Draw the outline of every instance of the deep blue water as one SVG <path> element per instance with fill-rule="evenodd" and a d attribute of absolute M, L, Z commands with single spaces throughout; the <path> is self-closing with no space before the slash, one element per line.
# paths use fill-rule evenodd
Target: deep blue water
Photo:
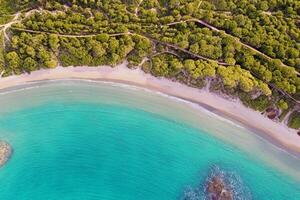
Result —
<path fill-rule="evenodd" d="M 122 102 L 126 97 L 128 101 L 139 101 L 139 96 L 142 92 L 144 100 L 140 100 L 146 105 L 147 93 L 140 91 L 131 91 L 130 95 L 121 96 L 124 89 L 113 86 L 82 86 L 78 84 L 74 86 L 53 84 L 44 89 L 39 88 L 0 96 L 1 103 L 5 111 L 0 116 L 0 138 L 9 142 L 14 147 L 14 153 L 11 160 L 0 171 L 0 200 L 7 200 L 99 200 L 174 200 L 181 199 L 188 188 L 200 188 L 214 165 L 239 177 L 242 181 L 242 187 L 252 194 L 247 199 L 300 200 L 300 180 L 296 177 L 292 177 L 284 172 L 259 159 L 254 155 L 219 139 L 207 130 L 202 130 L 200 120 L 197 128 L 183 121 L 178 121 L 171 116 L 165 115 Z M 155 101 L 150 101 L 149 105 L 155 110 Z M 172 104 L 167 109 L 177 109 Z M 182 111 L 178 108 L 178 115 L 182 115 Z M 35 103 L 35 99 L 44 99 Z M 87 99 L 93 97 L 93 102 Z M 15 98 L 14 102 L 8 99 Z M 15 108 L 6 108 L 10 105 Z"/>

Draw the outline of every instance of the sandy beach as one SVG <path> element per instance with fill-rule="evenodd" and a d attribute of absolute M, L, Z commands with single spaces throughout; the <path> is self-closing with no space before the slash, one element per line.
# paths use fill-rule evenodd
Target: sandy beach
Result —
<path fill-rule="evenodd" d="M 138 86 L 157 91 L 196 103 L 204 107 L 217 114 L 243 124 L 254 132 L 267 139 L 274 144 L 287 150 L 298 156 L 300 155 L 300 137 L 296 134 L 296 130 L 289 129 L 286 125 L 274 122 L 257 112 L 246 107 L 240 102 L 237 100 L 228 100 L 216 94 L 211 93 L 205 90 L 201 90 L 189 87 L 179 83 L 168 80 L 164 78 L 157 78 L 145 73 L 139 69 L 132 70 L 126 67 L 126 62 L 113 68 L 108 66 L 94 67 L 67 67 L 69 68 L 58 67 L 54 69 L 45 69 L 26 74 L 4 78 L 0 78 L 0 89 L 5 89 L 16 86 L 27 84 L 38 81 L 47 80 L 72 79 L 84 79 L 101 80 L 124 83 Z"/>

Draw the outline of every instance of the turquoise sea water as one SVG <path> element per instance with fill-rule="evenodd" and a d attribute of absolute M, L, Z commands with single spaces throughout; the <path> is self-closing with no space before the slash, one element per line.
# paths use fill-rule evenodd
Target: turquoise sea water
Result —
<path fill-rule="evenodd" d="M 174 200 L 181 199 L 188 188 L 200 188 L 213 166 L 217 165 L 223 170 L 234 174 L 242 180 L 242 185 L 249 194 L 241 199 L 300 200 L 300 160 L 276 148 L 263 140 L 250 131 L 183 102 L 177 102 L 161 95 L 123 86 L 104 83 L 96 83 L 80 81 L 60 81 L 44 83 L 28 89 L 20 89 L 16 91 L 4 91 L 0 96 L 0 138 L 9 142 L 14 148 L 12 159 L 0 171 L 0 200 L 7 200 L 101 200 Z"/>

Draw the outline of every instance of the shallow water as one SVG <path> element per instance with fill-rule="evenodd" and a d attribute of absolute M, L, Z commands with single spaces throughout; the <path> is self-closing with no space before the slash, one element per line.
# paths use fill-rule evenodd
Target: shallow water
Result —
<path fill-rule="evenodd" d="M 0 138 L 10 143 L 15 148 L 12 158 L 0 171 L 0 200 L 38 200 L 42 199 L 85 200 L 101 199 L 110 200 L 124 199 L 167 200 L 181 199 L 187 189 L 200 187 L 206 179 L 213 165 L 217 165 L 224 170 L 233 173 L 242 180 L 241 186 L 252 194 L 244 199 L 300 199 L 300 160 L 264 141 L 243 127 L 216 116 L 200 108 L 153 93 L 139 89 L 116 84 L 79 81 L 56 81 L 34 85 L 29 89 L 20 89 L 0 94 Z"/>

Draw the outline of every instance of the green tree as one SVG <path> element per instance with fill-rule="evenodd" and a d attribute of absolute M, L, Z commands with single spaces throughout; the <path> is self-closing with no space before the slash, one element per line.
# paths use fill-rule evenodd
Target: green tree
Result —
<path fill-rule="evenodd" d="M 52 35 L 49 35 L 49 45 L 51 49 L 55 52 L 58 50 L 60 44 L 59 43 L 60 41 L 58 36 L 54 34 L 50 34 Z"/>
<path fill-rule="evenodd" d="M 24 61 L 23 66 L 26 72 L 30 72 L 36 70 L 37 64 L 37 63 L 33 58 L 29 57 L 27 57 Z"/>
<path fill-rule="evenodd" d="M 195 69 L 196 67 L 194 60 L 188 59 L 184 61 L 184 65 L 185 69 L 188 69 L 186 70 L 191 71 Z"/>
<path fill-rule="evenodd" d="M 13 71 L 15 72 L 13 73 L 20 74 L 21 72 L 20 67 L 21 61 L 19 55 L 18 56 L 17 52 L 13 51 L 6 54 L 6 60 L 8 64 L 8 67 Z"/>
<path fill-rule="evenodd" d="M 288 109 L 288 105 L 287 102 L 285 102 L 282 98 L 279 102 L 278 100 L 277 106 L 282 110 L 287 110 Z"/>
<path fill-rule="evenodd" d="M 27 46 L 26 49 L 26 54 L 31 57 L 34 58 L 36 54 L 35 49 L 33 47 L 29 46 Z"/>

